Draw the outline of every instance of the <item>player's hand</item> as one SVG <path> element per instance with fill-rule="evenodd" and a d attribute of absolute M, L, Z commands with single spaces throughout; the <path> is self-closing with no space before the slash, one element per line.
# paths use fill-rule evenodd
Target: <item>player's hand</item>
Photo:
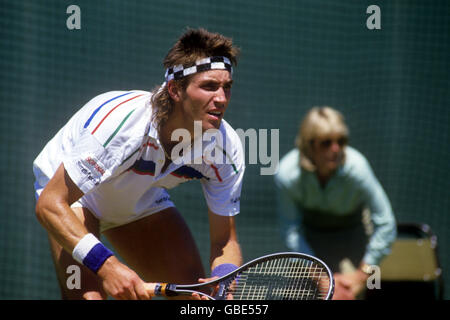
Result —
<path fill-rule="evenodd" d="M 208 297 L 199 295 L 200 294 L 194 293 L 193 292 L 192 297 L 195 300 L 209 300 Z M 218 278 L 216 275 L 215 277 L 205 278 L 199 278 L 198 281 L 200 283 L 204 283 L 218 279 Z M 211 287 L 211 291 L 209 292 L 204 292 L 211 296 L 214 296 L 216 293 L 218 289 L 219 285 L 218 284 L 216 285 Z"/>
<path fill-rule="evenodd" d="M 123 264 L 115 257 L 111 255 L 105 262 L 99 270 L 97 274 L 102 280 L 104 290 L 115 299 L 122 300 L 148 300 L 152 297 L 146 289 L 144 281 L 132 270 Z"/>
<path fill-rule="evenodd" d="M 214 284 L 211 288 L 211 290 L 208 294 L 213 297 L 218 293 L 219 288 L 220 284 L 219 283 L 215 285 Z M 215 277 L 205 278 L 199 278 L 198 281 L 200 283 L 204 283 L 216 280 L 218 278 L 216 275 Z M 192 294 L 193 299 L 200 300 L 208 300 L 208 298 L 204 296 L 200 296 L 199 294 L 195 293 Z M 226 297 L 226 300 L 233 300 L 233 297 L 231 293 L 228 293 Z"/>

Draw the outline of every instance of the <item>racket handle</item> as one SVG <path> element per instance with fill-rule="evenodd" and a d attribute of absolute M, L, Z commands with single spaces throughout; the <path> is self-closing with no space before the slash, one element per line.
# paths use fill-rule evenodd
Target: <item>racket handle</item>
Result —
<path fill-rule="evenodd" d="M 217 300 L 225 300 L 226 298 L 226 289 L 228 285 L 229 284 L 225 281 L 223 281 L 219 283 L 219 287 L 217 291 L 217 294 L 213 297 Z"/>
<path fill-rule="evenodd" d="M 157 291 L 158 291 L 158 286 L 162 285 L 158 283 L 144 283 L 144 286 L 147 293 L 152 297 L 159 295 Z"/>
<path fill-rule="evenodd" d="M 147 283 L 146 282 L 145 287 L 150 296 L 164 296 L 169 297 L 174 296 L 177 294 L 174 290 L 176 286 L 177 285 L 165 283 Z"/>

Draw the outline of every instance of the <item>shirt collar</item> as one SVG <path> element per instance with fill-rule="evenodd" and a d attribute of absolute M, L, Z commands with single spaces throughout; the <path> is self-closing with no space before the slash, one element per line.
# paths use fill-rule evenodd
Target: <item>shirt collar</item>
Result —
<path fill-rule="evenodd" d="M 217 131 L 217 133 L 213 135 L 206 133 L 196 138 L 193 143 L 185 146 L 180 145 L 179 148 L 183 148 L 188 155 L 190 152 L 190 157 L 186 156 L 179 160 L 183 164 L 201 163 L 201 159 L 205 153 L 206 149 L 210 150 L 214 149 L 217 142 L 216 134 L 222 134 L 222 139 L 218 139 L 224 141 L 225 139 L 223 130 L 223 123 Z M 159 133 L 153 121 L 150 121 L 147 136 L 153 139 L 162 147 L 162 145 L 159 139 Z M 174 161 L 175 159 L 171 159 Z"/>

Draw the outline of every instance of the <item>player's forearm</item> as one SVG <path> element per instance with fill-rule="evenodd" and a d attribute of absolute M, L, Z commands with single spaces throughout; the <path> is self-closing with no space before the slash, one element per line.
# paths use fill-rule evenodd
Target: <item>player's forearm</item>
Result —
<path fill-rule="evenodd" d="M 239 267 L 242 263 L 242 255 L 240 246 L 238 241 L 234 217 L 228 217 L 215 214 L 209 209 L 210 229 L 210 246 L 211 250 L 210 255 L 210 260 L 211 270 L 222 264 L 232 264 Z"/>
<path fill-rule="evenodd" d="M 65 250 L 71 253 L 76 245 L 88 232 L 81 221 L 69 206 L 83 196 L 83 192 L 75 185 L 66 171 L 63 164 L 61 164 L 40 195 L 36 205 L 36 214 L 39 221 L 44 227 L 57 241 Z"/>
<path fill-rule="evenodd" d="M 230 239 L 224 246 L 219 244 L 211 246 L 211 270 L 217 266 L 221 264 L 227 263 L 231 263 L 237 266 L 241 266 L 243 261 L 241 249 L 237 239 Z"/>

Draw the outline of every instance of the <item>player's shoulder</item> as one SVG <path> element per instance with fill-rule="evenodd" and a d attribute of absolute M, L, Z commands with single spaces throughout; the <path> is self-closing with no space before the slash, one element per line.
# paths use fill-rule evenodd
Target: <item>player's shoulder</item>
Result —
<path fill-rule="evenodd" d="M 208 162 L 213 162 L 218 168 L 222 168 L 231 166 L 235 170 L 245 168 L 245 157 L 241 139 L 236 131 L 226 120 L 222 119 L 220 127 L 213 134 L 214 143 L 214 153 L 212 154 L 204 155 Z"/>
<path fill-rule="evenodd" d="M 150 94 L 150 92 L 148 91 L 142 90 L 136 89 L 138 90 L 116 90 L 106 91 L 98 94 L 96 97 L 110 97 L 123 96 L 127 94 Z"/>
<path fill-rule="evenodd" d="M 88 104 L 106 104 L 115 100 L 120 103 L 134 97 L 148 96 L 148 97 L 152 96 L 150 92 L 142 90 L 111 90 L 113 91 L 108 91 L 100 93 L 95 96 L 89 100 Z"/>
<path fill-rule="evenodd" d="M 122 141 L 128 141 L 136 137 L 144 134 L 149 122 L 151 111 L 149 104 L 151 95 L 150 92 L 142 90 L 115 90 L 98 94 L 93 98 L 82 108 L 78 114 L 76 128 L 81 128 L 86 129 L 99 141 L 103 144 L 117 142 L 118 145 L 123 145 Z"/>
<path fill-rule="evenodd" d="M 216 141 L 216 144 L 224 150 L 234 153 L 239 153 L 239 157 L 243 157 L 243 150 L 241 138 L 237 132 L 226 120 L 222 119 L 221 124 L 219 128 L 220 136 L 220 141 Z"/>
<path fill-rule="evenodd" d="M 101 93 L 95 96 L 88 101 L 81 110 L 81 112 L 88 112 L 90 116 L 88 123 L 89 123 L 99 117 L 108 115 L 113 112 L 116 114 L 126 112 L 130 112 L 126 110 L 138 110 L 140 109 L 144 111 L 150 101 L 151 93 L 143 90 L 115 90 Z M 138 114 L 139 110 L 134 113 Z"/>
<path fill-rule="evenodd" d="M 240 137 L 239 136 L 234 128 L 224 119 L 222 119 L 221 124 L 219 128 L 219 130 L 224 138 L 231 141 L 231 142 L 240 143 L 241 143 Z"/>

